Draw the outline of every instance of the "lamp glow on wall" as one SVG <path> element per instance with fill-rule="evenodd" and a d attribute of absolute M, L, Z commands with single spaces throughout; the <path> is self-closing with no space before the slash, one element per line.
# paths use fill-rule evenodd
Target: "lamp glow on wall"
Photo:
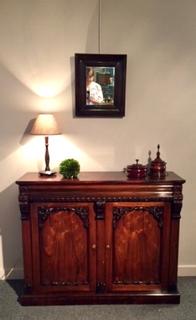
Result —
<path fill-rule="evenodd" d="M 54 115 L 50 114 L 39 114 L 35 120 L 35 121 L 31 130 L 31 134 L 36 135 L 44 135 L 45 137 L 45 170 L 40 172 L 40 175 L 49 176 L 51 176 L 55 174 L 55 172 L 50 170 L 49 161 L 50 163 L 49 148 L 49 135 L 57 135 L 61 134 L 61 133 L 59 129 L 55 118 Z"/>

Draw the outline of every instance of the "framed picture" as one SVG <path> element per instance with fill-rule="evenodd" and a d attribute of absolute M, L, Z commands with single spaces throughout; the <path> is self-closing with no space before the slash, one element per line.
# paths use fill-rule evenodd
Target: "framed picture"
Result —
<path fill-rule="evenodd" d="M 79 117 L 123 117 L 125 114 L 125 96 L 126 74 L 126 61 L 127 56 L 123 54 L 119 55 L 103 54 L 75 54 L 75 83 L 76 105 L 75 115 Z"/>

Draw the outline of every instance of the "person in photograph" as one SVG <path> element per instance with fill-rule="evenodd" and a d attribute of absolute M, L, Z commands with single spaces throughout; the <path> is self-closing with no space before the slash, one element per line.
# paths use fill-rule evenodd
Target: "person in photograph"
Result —
<path fill-rule="evenodd" d="M 87 67 L 86 70 L 86 104 L 89 105 L 93 105 L 102 104 L 103 102 L 103 94 L 101 85 L 94 81 L 94 72 L 93 67 Z"/>

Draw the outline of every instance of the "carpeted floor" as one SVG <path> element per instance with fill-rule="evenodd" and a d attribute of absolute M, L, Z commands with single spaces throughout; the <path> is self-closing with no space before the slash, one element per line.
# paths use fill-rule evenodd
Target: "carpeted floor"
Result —
<path fill-rule="evenodd" d="M 0 320 L 58 320 L 138 320 L 196 320 L 196 277 L 184 277 L 179 279 L 178 283 L 181 294 L 181 301 L 180 305 L 110 305 L 60 306 L 28 307 L 22 307 L 17 301 L 17 295 L 22 291 L 22 281 L 0 281 Z"/>

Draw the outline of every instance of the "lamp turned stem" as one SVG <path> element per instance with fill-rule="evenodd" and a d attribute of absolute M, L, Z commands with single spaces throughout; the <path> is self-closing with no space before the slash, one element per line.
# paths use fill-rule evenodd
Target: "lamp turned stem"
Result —
<path fill-rule="evenodd" d="M 45 148 L 46 146 L 45 155 L 45 162 L 46 168 L 45 166 L 45 171 L 50 171 L 49 162 L 50 161 L 49 152 L 48 145 L 49 147 L 49 139 L 47 135 L 45 138 Z"/>

